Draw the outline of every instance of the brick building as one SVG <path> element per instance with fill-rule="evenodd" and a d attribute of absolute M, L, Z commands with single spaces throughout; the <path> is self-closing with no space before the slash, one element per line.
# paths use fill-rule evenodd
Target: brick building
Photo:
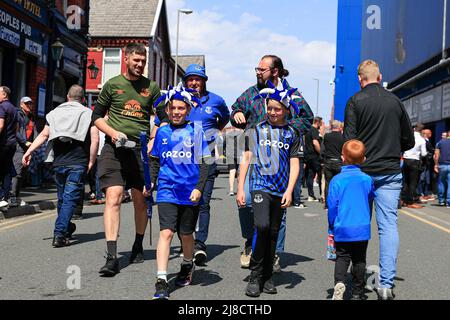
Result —
<path fill-rule="evenodd" d="M 171 56 L 166 5 L 164 0 L 97 0 L 91 2 L 89 28 L 91 38 L 88 55 L 88 66 L 94 62 L 99 69 L 97 79 L 87 79 L 86 90 L 94 103 L 104 83 L 112 77 L 125 72 L 124 57 L 124 48 L 127 43 L 134 42 L 142 43 L 146 46 L 148 54 L 146 67 L 144 75 L 149 78 L 156 81 L 162 89 L 173 83 L 174 68 L 175 63 Z M 183 69 L 178 65 L 178 76 L 181 77 L 184 73 Z"/>
<path fill-rule="evenodd" d="M 86 62 L 87 44 L 87 28 L 89 8 L 89 0 L 55 0 L 51 1 L 39 0 L 0 0 L 0 83 L 11 88 L 12 94 L 11 101 L 17 106 L 22 96 L 29 96 L 34 100 L 36 109 L 38 128 L 42 128 L 45 115 L 58 104 L 64 101 L 69 86 L 77 83 L 83 85 L 85 81 L 84 68 Z M 51 47 L 57 43 L 61 44 L 62 54 L 60 59 L 56 60 L 51 53 Z"/>

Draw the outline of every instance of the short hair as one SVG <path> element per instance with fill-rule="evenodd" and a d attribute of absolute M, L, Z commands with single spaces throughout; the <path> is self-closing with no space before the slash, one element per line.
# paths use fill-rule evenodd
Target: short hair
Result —
<path fill-rule="evenodd" d="M 369 59 L 360 63 L 358 67 L 358 74 L 361 78 L 363 80 L 378 80 L 381 74 L 380 72 L 379 65 L 374 61 Z"/>
<path fill-rule="evenodd" d="M 75 84 L 70 87 L 67 96 L 68 94 L 68 98 L 74 101 L 80 102 L 80 104 L 83 100 L 84 96 L 84 91 L 82 87 L 78 85 Z"/>
<path fill-rule="evenodd" d="M 348 141 L 343 145 L 342 152 L 344 159 L 347 164 L 362 164 L 364 161 L 366 149 L 364 143 L 358 140 L 354 139 Z"/>
<path fill-rule="evenodd" d="M 273 68 L 277 68 L 279 71 L 280 78 L 283 78 L 288 76 L 289 75 L 289 71 L 285 69 L 284 68 L 282 60 L 278 56 L 274 55 L 266 55 L 262 57 L 261 60 L 268 58 L 272 59 L 271 60 L 271 64 L 270 68 L 273 69 Z"/>
<path fill-rule="evenodd" d="M 7 98 L 9 99 L 10 95 L 11 95 L 11 91 L 9 87 L 5 86 L 0 86 L 0 89 L 1 87 L 4 93 L 5 93 Z"/>
<path fill-rule="evenodd" d="M 332 130 L 335 129 L 340 129 L 341 126 L 341 122 L 337 120 L 333 120 L 330 125 Z"/>
<path fill-rule="evenodd" d="M 313 123 L 321 123 L 323 119 L 321 118 L 323 117 L 316 116 L 313 121 Z"/>
<path fill-rule="evenodd" d="M 425 127 L 422 123 L 417 123 L 414 128 L 416 128 L 414 129 L 418 132 L 422 131 Z"/>
<path fill-rule="evenodd" d="M 146 55 L 147 51 L 144 44 L 132 42 L 133 43 L 128 43 L 125 47 L 125 55 L 129 55 L 135 53 L 141 55 Z"/>

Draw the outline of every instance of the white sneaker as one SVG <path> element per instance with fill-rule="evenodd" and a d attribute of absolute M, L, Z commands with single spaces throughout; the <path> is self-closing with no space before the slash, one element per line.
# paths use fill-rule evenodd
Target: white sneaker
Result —
<path fill-rule="evenodd" d="M 307 208 L 306 205 L 305 205 L 302 203 L 298 204 L 297 203 L 294 207 L 297 209 L 302 209 Z"/>
<path fill-rule="evenodd" d="M 343 296 L 346 289 L 345 284 L 341 282 L 339 282 L 335 285 L 334 289 L 334 293 L 332 299 L 333 300 L 343 300 Z"/>
<path fill-rule="evenodd" d="M 7 201 L 3 200 L 1 201 L 0 202 L 0 207 L 5 207 L 9 205 L 9 203 Z"/>
<path fill-rule="evenodd" d="M 319 200 L 317 198 L 309 196 L 307 201 L 310 202 L 318 202 Z"/>

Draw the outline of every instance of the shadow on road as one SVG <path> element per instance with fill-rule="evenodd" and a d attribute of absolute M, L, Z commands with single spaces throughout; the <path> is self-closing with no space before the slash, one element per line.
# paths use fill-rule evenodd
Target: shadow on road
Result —
<path fill-rule="evenodd" d="M 294 266 L 298 264 L 299 263 L 304 262 L 313 261 L 314 259 L 304 256 L 286 252 L 284 252 L 280 254 L 280 264 L 281 268 L 285 268 L 289 266 Z"/>
<path fill-rule="evenodd" d="M 82 220 L 93 218 L 99 217 L 103 216 L 103 212 L 93 212 L 91 213 L 83 213 L 82 215 L 83 219 Z"/>
<path fill-rule="evenodd" d="M 219 282 L 224 279 L 215 271 L 203 269 L 195 269 L 192 282 L 190 286 L 207 286 L 212 285 Z M 177 273 L 172 274 L 168 275 L 170 292 L 172 293 L 184 287 L 179 287 L 175 285 L 175 281 Z"/>
<path fill-rule="evenodd" d="M 211 245 L 207 245 L 207 249 L 208 261 L 209 261 L 220 255 L 225 251 L 231 249 L 239 247 L 238 245 L 219 245 L 213 244 Z"/>
<path fill-rule="evenodd" d="M 274 274 L 274 282 L 276 286 L 282 286 L 287 285 L 283 288 L 289 289 L 293 289 L 305 279 L 302 275 L 296 272 L 292 271 L 282 271 L 279 273 Z"/>
<path fill-rule="evenodd" d="M 94 234 L 92 234 L 74 233 L 73 238 L 73 239 L 71 242 L 71 246 L 90 242 L 99 240 L 105 238 L 104 232 L 98 232 Z"/>

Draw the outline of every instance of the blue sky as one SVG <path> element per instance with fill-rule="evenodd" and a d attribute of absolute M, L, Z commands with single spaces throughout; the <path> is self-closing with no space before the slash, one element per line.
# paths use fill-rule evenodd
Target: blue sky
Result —
<path fill-rule="evenodd" d="M 265 0 L 167 0 L 167 4 L 172 53 L 175 54 L 176 22 L 176 13 L 178 8 L 188 8 L 194 10 L 193 14 L 180 16 L 180 31 L 179 54 L 206 54 L 206 68 L 209 79 L 207 83 L 208 89 L 222 96 L 230 107 L 242 92 L 255 83 L 255 75 L 253 69 L 258 63 L 261 57 L 266 54 L 275 54 L 281 57 L 290 74 L 288 80 L 292 86 L 298 88 L 310 105 L 312 110 L 316 113 L 317 83 L 314 78 L 319 79 L 319 113 L 327 122 L 330 117 L 332 101 L 332 87 L 329 82 L 334 78 L 333 66 L 335 62 L 337 19 L 337 0 L 280 0 L 276 2 Z"/>

